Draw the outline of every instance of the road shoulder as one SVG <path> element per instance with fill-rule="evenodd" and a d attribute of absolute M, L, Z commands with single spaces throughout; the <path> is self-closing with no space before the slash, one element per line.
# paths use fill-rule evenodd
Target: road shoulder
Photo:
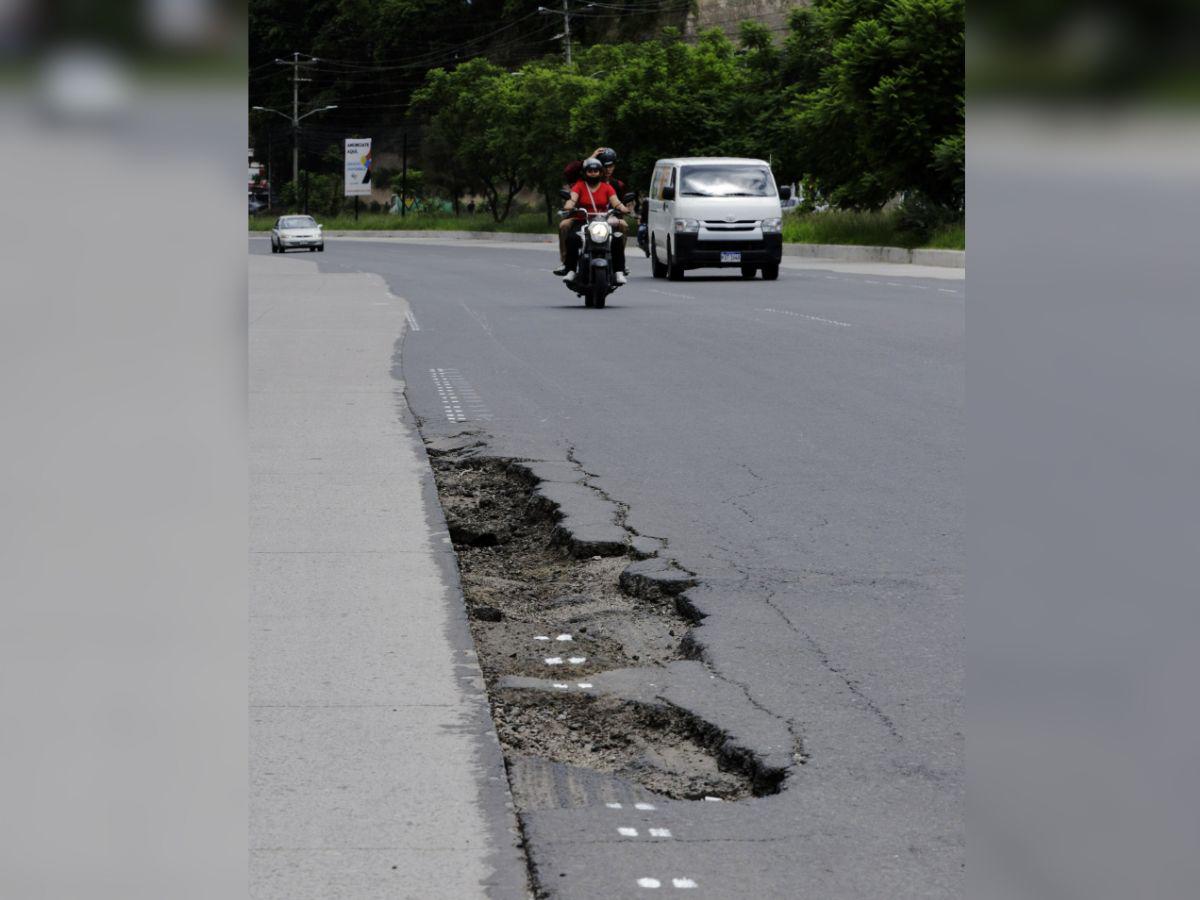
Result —
<path fill-rule="evenodd" d="M 251 895 L 257 898 L 525 897 L 526 872 L 503 765 L 467 624 L 456 567 L 430 472 L 396 373 L 407 305 L 375 274 L 323 274 L 308 259 L 250 256 L 250 297 L 251 587 L 250 636 Z"/>

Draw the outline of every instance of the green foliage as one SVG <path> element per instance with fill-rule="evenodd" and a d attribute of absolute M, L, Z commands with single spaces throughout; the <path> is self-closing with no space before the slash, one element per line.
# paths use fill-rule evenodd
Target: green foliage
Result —
<path fill-rule="evenodd" d="M 481 59 L 429 72 L 411 107 L 423 126 L 421 161 L 430 185 L 440 185 L 449 197 L 469 190 L 484 196 L 496 222 L 505 219 L 522 187 L 536 188 L 551 205 L 563 165 L 600 145 L 614 146 L 621 158 L 617 175 L 634 187 L 645 189 L 655 160 L 668 156 L 733 155 L 769 159 L 781 183 L 801 182 L 807 200 L 850 210 L 877 210 L 900 193 L 909 197 L 902 231 L 920 238 L 961 217 L 964 201 L 963 0 L 814 0 L 813 6 L 792 11 L 787 36 L 778 44 L 762 25 L 743 23 L 737 45 L 715 28 L 688 44 L 671 28 L 658 39 L 638 43 L 597 45 L 580 49 L 571 68 L 556 60 L 538 61 L 511 72 Z"/>
<path fill-rule="evenodd" d="M 954 151 L 963 135 L 963 0 L 815 0 L 811 19 L 828 44 L 828 63 L 810 84 L 801 84 L 794 93 L 784 133 L 793 140 L 796 161 L 837 207 L 876 210 L 899 192 L 918 190 L 934 202 L 955 210 L 963 205 L 961 170 L 954 172 Z"/>
<path fill-rule="evenodd" d="M 784 241 L 796 243 L 838 244 L 904 247 L 932 247 L 946 249 L 964 249 L 964 228 L 961 220 L 947 222 L 927 231 L 915 231 L 901 208 L 884 211 L 858 211 L 832 210 L 815 213 L 791 212 L 784 217 Z"/>

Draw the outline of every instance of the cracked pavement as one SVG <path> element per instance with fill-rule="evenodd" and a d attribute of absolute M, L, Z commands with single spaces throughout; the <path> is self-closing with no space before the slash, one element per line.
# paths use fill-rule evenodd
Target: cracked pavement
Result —
<path fill-rule="evenodd" d="M 694 880 L 689 897 L 961 897 L 965 854 L 963 823 L 964 301 L 912 277 L 891 288 L 851 273 L 832 281 L 815 268 L 786 268 L 777 283 L 690 272 L 685 282 L 690 299 L 654 292 L 646 259 L 631 255 L 632 277 L 605 310 L 586 310 L 547 272 L 556 258 L 546 247 L 332 240 L 318 263 L 324 271 L 375 271 L 408 300 L 421 330 L 407 335 L 402 358 L 407 397 L 429 435 L 463 428 L 446 420 L 430 370 L 454 368 L 487 408 L 483 430 L 495 455 L 534 459 L 571 459 L 588 474 L 587 483 L 619 506 L 626 527 L 669 544 L 663 553 L 700 580 L 685 596 L 706 618 L 692 632 L 711 671 L 744 694 L 747 705 L 786 724 L 803 756 L 779 795 L 726 803 L 655 800 L 653 813 L 568 802 L 527 813 L 523 823 L 541 883 L 554 898 L 644 897 L 637 878 Z M 605 782 L 586 795 L 620 800 L 624 787 Z M 671 840 L 646 839 L 649 826 L 670 829 Z M 618 839 L 617 826 L 639 829 L 638 838 Z M 763 314 L 757 307 L 794 311 L 794 317 Z"/>

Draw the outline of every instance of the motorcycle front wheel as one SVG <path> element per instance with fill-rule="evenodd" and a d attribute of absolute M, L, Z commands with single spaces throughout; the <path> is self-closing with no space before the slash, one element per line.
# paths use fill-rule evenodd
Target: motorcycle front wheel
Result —
<path fill-rule="evenodd" d="M 593 271 L 593 276 L 588 295 L 588 306 L 595 308 L 604 308 L 606 299 L 608 293 L 609 273 L 607 268 L 598 268 Z"/>

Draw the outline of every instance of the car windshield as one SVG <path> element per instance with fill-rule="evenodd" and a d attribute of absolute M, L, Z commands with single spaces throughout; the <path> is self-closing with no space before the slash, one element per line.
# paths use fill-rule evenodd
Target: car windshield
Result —
<path fill-rule="evenodd" d="M 768 167 L 753 165 L 718 165 L 684 166 L 681 172 L 681 196 L 723 197 L 740 196 L 761 197 L 776 196 Z"/>
<path fill-rule="evenodd" d="M 295 216 L 282 218 L 279 225 L 280 228 L 312 228 L 316 226 L 315 220 L 307 216 Z"/>

